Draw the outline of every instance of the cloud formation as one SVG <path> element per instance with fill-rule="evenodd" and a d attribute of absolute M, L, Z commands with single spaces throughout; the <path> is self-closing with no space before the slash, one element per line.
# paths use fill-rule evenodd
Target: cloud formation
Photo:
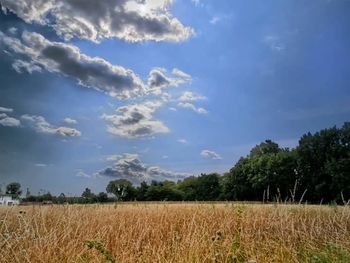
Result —
<path fill-rule="evenodd" d="M 109 161 L 114 161 L 113 165 L 104 169 L 100 171 L 95 175 L 99 176 L 103 176 L 115 178 L 124 178 L 132 181 L 138 183 L 143 181 L 160 180 L 176 180 L 183 179 L 191 174 L 173 172 L 161 169 L 159 166 L 150 166 L 143 163 L 139 158 L 138 154 L 123 154 L 121 155 L 113 155 L 108 158 Z"/>
<path fill-rule="evenodd" d="M 162 90 L 166 88 L 172 87 L 176 87 L 182 84 L 191 82 L 192 79 L 191 76 L 177 69 L 176 68 L 172 70 L 172 75 L 174 76 L 167 76 L 166 73 L 167 73 L 166 69 L 162 68 L 155 68 L 150 71 L 148 79 L 148 87 L 149 91 L 153 93 L 158 95 L 162 94 Z"/>
<path fill-rule="evenodd" d="M 222 159 L 222 157 L 217 153 L 213 151 L 205 149 L 206 150 L 202 150 L 200 154 L 202 156 L 206 158 L 208 158 L 216 160 Z"/>
<path fill-rule="evenodd" d="M 152 93 L 157 95 L 161 95 L 163 99 L 167 99 L 168 95 L 163 89 L 180 85 L 191 81 L 191 76 L 177 69 L 172 70 L 172 76 L 167 76 L 165 68 L 155 68 L 150 71 L 147 84 L 142 81 L 140 77 L 131 70 L 118 65 L 115 65 L 99 57 L 91 57 L 82 53 L 79 48 L 73 45 L 59 42 L 53 42 L 48 40 L 40 34 L 31 32 L 24 31 L 20 39 L 7 35 L 0 31 L 0 43 L 8 49 L 20 56 L 27 58 L 25 59 L 16 59 L 12 66 L 18 73 L 27 72 L 31 74 L 35 71 L 41 72 L 43 68 L 49 72 L 61 74 L 74 79 L 82 86 L 94 89 L 120 99 L 125 99 L 145 95 Z"/>
<path fill-rule="evenodd" d="M 105 38 L 117 38 L 132 42 L 136 42 L 149 40 L 156 41 L 168 41 L 179 42 L 187 39 L 195 32 L 189 27 L 185 27 L 178 19 L 173 17 L 169 10 L 172 0 L 105 0 L 101 1 L 89 0 L 0 0 L 1 5 L 4 12 L 11 11 L 26 22 L 49 26 L 55 30 L 57 34 L 68 40 L 74 37 L 89 40 L 94 42 L 98 42 Z"/>
<path fill-rule="evenodd" d="M 71 118 L 67 117 L 64 119 L 64 123 L 69 124 L 77 124 L 77 121 Z"/>
<path fill-rule="evenodd" d="M 187 140 L 182 138 L 183 139 L 178 139 L 177 141 L 182 144 L 186 144 L 189 142 Z"/>
<path fill-rule="evenodd" d="M 20 120 L 13 118 L 14 117 L 10 117 L 5 113 L 0 113 L 0 125 L 8 127 L 17 127 L 21 125 Z M 10 110 L 9 108 L 8 110 Z"/>
<path fill-rule="evenodd" d="M 181 102 L 177 104 L 179 107 L 187 109 L 190 109 L 197 113 L 202 114 L 206 114 L 209 112 L 206 109 L 199 107 L 198 108 L 194 105 L 191 103 L 185 102 Z"/>
<path fill-rule="evenodd" d="M 5 112 L 9 113 L 14 111 L 12 108 L 0 107 L 0 112 Z"/>
<path fill-rule="evenodd" d="M 114 65 L 103 59 L 98 57 L 90 57 L 80 52 L 79 48 L 73 45 L 57 42 L 51 42 L 38 33 L 24 31 L 21 40 L 16 38 L 7 36 L 0 31 L 0 42 L 10 50 L 20 55 L 26 56 L 29 60 L 28 62 L 18 61 L 14 63 L 14 68 L 21 72 L 24 68 L 29 72 L 43 68 L 50 72 L 59 73 L 77 80 L 80 85 L 101 91 L 113 97 L 124 98 L 128 98 L 132 96 L 136 96 L 145 93 L 145 88 L 143 82 L 134 72 L 117 65 Z"/>
<path fill-rule="evenodd" d="M 81 136 L 81 132 L 76 129 L 72 128 L 64 127 L 55 127 L 46 121 L 44 117 L 41 116 L 29 115 L 26 114 L 21 116 L 22 119 L 29 122 L 29 123 L 33 124 L 33 125 L 37 132 L 48 134 L 55 134 L 64 137 L 77 137 Z"/>
<path fill-rule="evenodd" d="M 12 67 L 17 73 L 22 73 L 27 72 L 30 74 L 31 74 L 36 71 L 39 72 L 43 71 L 41 70 L 43 69 L 39 66 L 35 64 L 35 62 L 30 61 L 30 62 L 19 59 L 17 59 L 13 62 Z"/>
<path fill-rule="evenodd" d="M 163 104 L 160 102 L 155 102 L 150 101 L 140 104 L 134 104 L 120 107 L 116 109 L 117 114 L 113 115 L 102 115 L 102 119 L 103 119 L 111 123 L 107 128 L 107 131 L 110 133 L 121 137 L 134 139 L 135 138 L 141 138 L 150 137 L 156 134 L 161 133 L 168 133 L 169 129 L 160 121 L 153 118 L 154 112 Z"/>
<path fill-rule="evenodd" d="M 192 93 L 194 92 L 188 91 L 184 91 L 181 96 L 180 96 L 178 100 L 184 102 L 192 101 L 205 100 L 206 98 L 207 97 L 200 95 Z"/>

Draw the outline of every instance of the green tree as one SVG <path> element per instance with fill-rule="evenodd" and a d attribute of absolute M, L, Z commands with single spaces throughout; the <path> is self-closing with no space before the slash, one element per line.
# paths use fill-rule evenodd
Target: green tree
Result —
<path fill-rule="evenodd" d="M 251 149 L 249 157 L 260 157 L 267 154 L 275 154 L 281 151 L 278 144 L 270 140 L 265 140 L 265 142 L 263 142 Z"/>
<path fill-rule="evenodd" d="M 97 196 L 97 201 L 101 203 L 104 203 L 108 201 L 108 195 L 104 192 L 100 192 Z"/>
<path fill-rule="evenodd" d="M 127 201 L 134 200 L 136 192 L 136 191 L 131 182 L 125 179 L 117 179 L 119 180 L 110 181 L 106 188 L 107 193 L 111 193 L 115 195 L 117 201 L 124 200 L 122 201 Z"/>
<path fill-rule="evenodd" d="M 10 195 L 15 198 L 17 198 L 21 195 L 22 191 L 21 192 L 21 187 L 20 183 L 16 182 L 15 182 L 8 184 L 6 187 L 6 194 Z"/>

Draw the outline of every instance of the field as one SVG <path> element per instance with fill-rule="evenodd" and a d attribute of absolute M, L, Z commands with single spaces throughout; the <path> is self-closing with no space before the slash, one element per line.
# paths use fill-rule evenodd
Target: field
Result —
<path fill-rule="evenodd" d="M 6 207 L 0 207 L 0 263 L 24 262 L 163 262 L 344 262 L 350 262 L 350 208 L 337 206 L 284 205 L 280 204 L 246 204 L 229 202 L 225 203 L 129 203 L 106 205 L 81 205 Z"/>

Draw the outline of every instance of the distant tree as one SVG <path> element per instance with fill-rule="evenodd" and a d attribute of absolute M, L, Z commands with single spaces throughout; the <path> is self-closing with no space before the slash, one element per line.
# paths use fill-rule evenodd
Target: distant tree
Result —
<path fill-rule="evenodd" d="M 8 184 L 6 187 L 6 194 L 8 194 L 14 197 L 14 198 L 18 198 L 21 194 L 22 193 L 21 188 L 21 187 L 20 183 L 15 182 Z"/>
<path fill-rule="evenodd" d="M 191 176 L 184 179 L 184 180 L 179 182 L 177 186 L 179 190 L 183 192 L 183 194 L 184 200 L 189 201 L 191 201 L 196 200 L 197 196 L 196 197 L 197 192 L 197 188 L 198 178 L 194 176 Z"/>
<path fill-rule="evenodd" d="M 57 201 L 60 205 L 61 204 L 65 203 L 67 201 L 66 198 L 65 194 L 63 193 L 62 193 L 58 196 Z"/>
<path fill-rule="evenodd" d="M 150 186 L 146 183 L 148 182 L 142 181 L 144 182 L 141 182 L 140 186 L 136 188 L 136 200 L 141 201 L 145 201 L 147 198 L 146 193 L 147 195 L 147 191 L 149 187 Z"/>
<path fill-rule="evenodd" d="M 89 188 L 85 188 L 84 192 L 82 193 L 81 197 L 83 197 L 86 203 L 93 203 L 96 197 L 96 196 Z"/>
<path fill-rule="evenodd" d="M 219 180 L 220 175 L 216 173 L 213 173 L 209 174 L 201 174 L 198 178 L 196 189 L 196 200 L 201 200 L 205 201 L 214 200 L 218 200 L 221 194 L 221 186 Z"/>
<path fill-rule="evenodd" d="M 125 179 L 117 179 L 119 180 L 110 181 L 106 188 L 107 193 L 111 193 L 115 195 L 117 201 L 124 200 L 122 201 L 127 201 L 134 200 L 136 192 L 131 182 Z"/>
<path fill-rule="evenodd" d="M 146 196 L 146 200 L 153 201 L 178 201 L 183 200 L 183 196 L 182 192 L 177 189 L 176 190 L 176 186 L 174 182 L 166 181 L 162 181 L 164 182 L 152 182 L 147 191 Z"/>
<path fill-rule="evenodd" d="M 108 201 L 108 197 L 107 193 L 103 192 L 100 192 L 97 196 L 97 201 L 101 203 L 104 203 Z"/>

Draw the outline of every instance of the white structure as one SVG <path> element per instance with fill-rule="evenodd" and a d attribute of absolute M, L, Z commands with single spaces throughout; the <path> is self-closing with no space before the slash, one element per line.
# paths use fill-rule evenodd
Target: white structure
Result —
<path fill-rule="evenodd" d="M 13 197 L 8 195 L 0 195 L 0 205 L 8 205 L 6 206 L 14 205 L 19 205 L 19 200 L 17 199 L 13 199 Z"/>

